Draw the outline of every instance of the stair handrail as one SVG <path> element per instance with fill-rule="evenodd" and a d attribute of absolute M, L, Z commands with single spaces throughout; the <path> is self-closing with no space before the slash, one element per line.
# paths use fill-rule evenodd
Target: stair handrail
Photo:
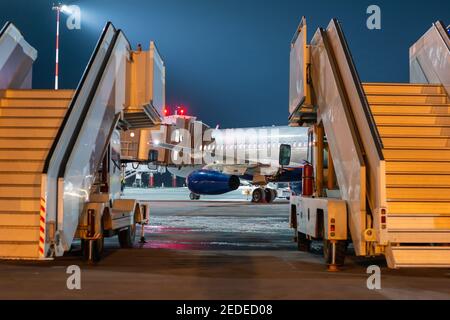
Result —
<path fill-rule="evenodd" d="M 2 28 L 1 30 L 0 28 L 0 38 L 2 37 L 10 25 L 14 25 L 9 21 L 7 21 Z"/>
<path fill-rule="evenodd" d="M 341 25 L 337 19 L 332 19 L 324 33 L 330 48 L 329 47 L 330 54 L 336 62 L 336 72 L 343 88 L 344 93 L 350 107 L 351 117 L 355 121 L 352 124 L 355 128 L 360 143 L 366 169 L 366 181 L 364 186 L 361 186 L 361 197 L 366 197 L 372 216 L 373 224 L 369 222 L 361 227 L 363 231 L 372 227 L 378 230 L 382 230 L 381 225 L 381 214 L 387 214 L 386 187 L 386 167 L 383 151 L 384 147 L 358 73 Z M 386 243 L 387 234 L 384 231 L 377 234 L 377 240 L 381 243 Z"/>
<path fill-rule="evenodd" d="M 78 85 L 74 95 L 71 101 L 68 109 L 63 120 L 52 145 L 50 149 L 44 165 L 43 173 L 47 173 L 52 158 L 61 136 L 64 130 L 66 124 L 69 119 L 72 112 L 76 104 L 77 100 L 84 85 L 86 81 L 88 75 L 91 71 L 95 60 L 98 54 L 102 44 L 108 32 L 109 28 L 113 28 L 115 33 L 115 28 L 111 22 L 108 22 L 105 26 L 86 67 L 84 71 L 81 79 Z"/>
<path fill-rule="evenodd" d="M 78 128 L 79 115 L 86 106 L 86 96 L 89 96 L 91 91 L 97 89 L 90 84 L 99 74 L 103 73 L 102 68 L 105 60 L 109 59 L 108 53 L 113 45 L 112 41 L 117 35 L 117 31 L 112 23 L 108 22 L 105 26 L 86 67 L 64 118 L 61 124 L 45 161 L 41 181 L 41 211 L 44 210 L 44 217 L 40 218 L 45 220 L 45 232 L 50 235 L 49 240 L 45 242 L 44 256 L 55 253 L 48 250 L 51 243 L 55 244 L 60 241 L 57 231 L 59 227 L 58 196 L 63 190 L 58 190 L 58 178 L 59 168 L 63 157 L 67 151 L 72 136 L 76 133 L 74 127 Z M 57 251 L 58 244 L 52 248 Z M 46 229 L 51 225 L 51 230 Z M 105 47 L 107 52 L 104 54 Z"/>
<path fill-rule="evenodd" d="M 410 47 L 410 83 L 419 83 L 442 84 L 448 97 L 450 98 L 450 38 L 442 21 L 438 21 L 433 23 L 432 27 Z"/>

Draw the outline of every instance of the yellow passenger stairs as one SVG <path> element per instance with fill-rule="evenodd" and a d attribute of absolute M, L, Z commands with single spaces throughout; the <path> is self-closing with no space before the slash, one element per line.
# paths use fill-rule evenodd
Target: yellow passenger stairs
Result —
<path fill-rule="evenodd" d="M 387 228 L 389 243 L 386 254 L 389 264 L 395 267 L 408 267 L 435 266 L 450 267 L 450 101 L 442 85 L 402 84 L 384 84 L 372 83 L 363 85 L 383 146 L 386 168 Z"/>
<path fill-rule="evenodd" d="M 72 90 L 1 90 L 0 95 L 0 258 L 29 259 L 35 259 L 39 257 L 40 227 L 40 218 L 41 178 L 45 161 L 74 93 Z"/>

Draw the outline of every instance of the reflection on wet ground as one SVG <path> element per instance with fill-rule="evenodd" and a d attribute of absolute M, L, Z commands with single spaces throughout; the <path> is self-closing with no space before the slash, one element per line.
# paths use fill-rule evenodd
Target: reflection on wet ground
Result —
<path fill-rule="evenodd" d="M 344 268 L 338 273 L 328 273 L 320 253 L 321 243 L 314 243 L 314 254 L 298 252 L 288 222 L 289 203 L 282 201 L 272 205 L 252 205 L 240 194 L 229 194 L 227 199 L 221 199 L 191 202 L 184 199 L 189 195 L 185 189 L 174 189 L 169 192 L 159 190 L 126 192 L 128 196 L 151 201 L 151 222 L 145 229 L 147 244 L 137 243 L 133 249 L 119 249 L 117 237 L 107 239 L 104 259 L 97 264 L 92 265 L 82 261 L 77 247 L 68 255 L 53 261 L 18 261 L 0 262 L 0 298 L 15 299 L 224 299 L 444 299 L 450 299 L 450 274 L 448 270 L 414 270 L 410 269 L 388 270 L 383 259 L 360 259 L 350 255 Z M 82 291 L 67 290 L 66 284 L 67 278 L 66 267 L 77 264 L 82 269 Z M 382 271 L 382 290 L 372 291 L 367 288 L 367 267 L 374 264 L 379 265 Z M 164 197 L 170 199 L 163 201 L 157 200 Z"/>
<path fill-rule="evenodd" d="M 152 201 L 150 225 L 145 227 L 145 232 L 148 242 L 142 247 L 149 248 L 168 248 L 200 250 L 294 250 L 295 246 L 292 241 L 293 233 L 289 228 L 288 217 L 288 204 L 286 200 L 279 199 L 276 204 L 266 205 L 252 205 L 241 192 L 237 191 L 221 196 L 204 197 L 201 201 L 185 201 L 189 194 L 187 189 L 180 188 L 178 189 L 169 189 L 162 195 L 161 189 L 146 190 L 136 189 L 128 189 L 125 196 Z M 167 207 L 167 202 L 155 200 L 171 195 L 171 204 Z"/>

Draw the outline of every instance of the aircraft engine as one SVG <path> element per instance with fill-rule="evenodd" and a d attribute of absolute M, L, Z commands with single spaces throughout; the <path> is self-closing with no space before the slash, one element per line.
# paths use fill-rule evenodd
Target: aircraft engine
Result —
<path fill-rule="evenodd" d="M 238 189 L 240 185 L 240 180 L 237 176 L 224 174 L 217 171 L 205 170 L 200 170 L 192 172 L 188 177 L 187 182 L 189 190 L 195 194 L 200 195 L 219 195 L 227 193 Z"/>

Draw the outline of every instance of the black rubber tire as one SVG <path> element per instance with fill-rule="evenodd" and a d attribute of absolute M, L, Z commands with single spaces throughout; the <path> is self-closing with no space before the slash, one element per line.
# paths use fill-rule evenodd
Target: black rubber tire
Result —
<path fill-rule="evenodd" d="M 299 251 L 304 252 L 310 252 L 311 248 L 311 240 L 309 240 L 305 234 L 298 232 L 297 237 L 297 246 Z"/>
<path fill-rule="evenodd" d="M 263 197 L 263 190 L 260 188 L 258 188 L 254 190 L 252 194 L 252 202 L 255 203 L 260 203 L 262 201 Z"/>
<path fill-rule="evenodd" d="M 340 266 L 344 265 L 345 261 L 346 254 L 347 248 L 347 242 L 345 241 L 337 241 L 336 244 L 336 249 L 335 264 L 339 266 Z M 327 240 L 323 240 L 323 254 L 325 262 L 329 265 L 331 264 L 332 260 L 332 245 L 331 241 Z"/>
<path fill-rule="evenodd" d="M 133 224 L 126 229 L 121 231 L 119 231 L 118 237 L 119 243 L 121 248 L 133 248 L 135 242 L 136 234 L 136 224 Z"/>
<path fill-rule="evenodd" d="M 272 202 L 273 202 L 277 199 L 278 195 L 277 191 L 273 189 L 271 189 L 272 195 L 272 199 L 273 197 Z"/>
<path fill-rule="evenodd" d="M 274 196 L 273 191 L 272 189 L 265 189 L 264 191 L 265 195 L 265 199 L 266 203 L 271 203 L 275 200 Z"/>
<path fill-rule="evenodd" d="M 198 195 L 194 193 L 191 192 L 189 196 L 190 200 L 193 201 L 200 200 L 200 195 Z"/>
<path fill-rule="evenodd" d="M 89 245 L 90 241 L 93 241 L 93 245 L 92 250 L 93 250 L 92 255 L 92 262 L 99 262 L 102 258 L 104 250 L 104 239 L 103 237 L 96 240 L 88 240 L 82 239 L 81 241 L 81 245 L 83 260 L 89 261 Z"/>

